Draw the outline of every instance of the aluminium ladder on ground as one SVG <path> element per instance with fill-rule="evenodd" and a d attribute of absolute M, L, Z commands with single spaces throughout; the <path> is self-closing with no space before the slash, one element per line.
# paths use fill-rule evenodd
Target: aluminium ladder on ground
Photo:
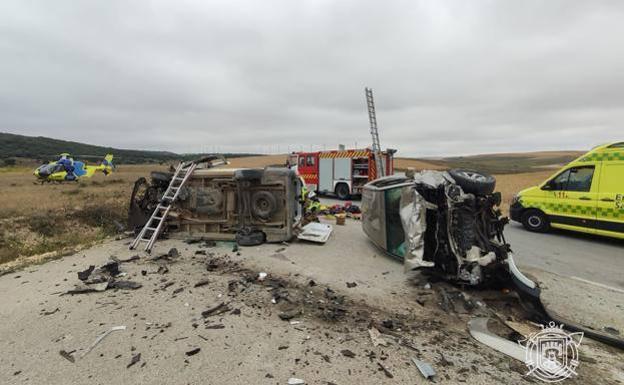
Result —
<path fill-rule="evenodd" d="M 181 162 L 176 169 L 171 181 L 168 187 L 148 220 L 138 235 L 131 244 L 129 248 L 134 249 L 142 242 L 146 243 L 144 250 L 149 253 L 163 228 L 164 224 L 173 204 L 177 199 L 182 188 L 187 181 L 192 176 L 194 169 L 198 166 L 196 162 L 185 163 Z"/>
<path fill-rule="evenodd" d="M 383 164 L 381 148 L 379 138 L 377 122 L 372 89 L 366 87 L 365 90 L 370 126 L 370 131 L 372 138 L 372 147 L 377 173 L 376 178 L 384 177 L 386 173 Z"/>

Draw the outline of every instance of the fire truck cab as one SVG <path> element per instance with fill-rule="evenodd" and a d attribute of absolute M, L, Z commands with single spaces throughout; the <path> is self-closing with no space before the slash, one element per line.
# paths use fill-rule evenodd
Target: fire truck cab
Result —
<path fill-rule="evenodd" d="M 355 149 L 309 152 L 294 152 L 289 155 L 289 164 L 291 168 L 295 169 L 304 180 L 308 189 L 321 194 L 334 193 L 339 199 L 348 199 L 353 195 L 361 195 L 362 189 L 365 184 L 378 178 L 373 152 L 368 149 Z M 393 156 L 396 150 L 388 149 L 382 152 L 382 159 L 385 170 L 385 175 L 393 175 Z"/>

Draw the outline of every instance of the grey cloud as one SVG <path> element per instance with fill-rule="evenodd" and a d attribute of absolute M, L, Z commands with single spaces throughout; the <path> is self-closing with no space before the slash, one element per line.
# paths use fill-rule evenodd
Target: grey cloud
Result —
<path fill-rule="evenodd" d="M 121 147 L 184 151 L 285 151 L 289 149 L 331 148 L 340 143 L 363 146 L 370 142 L 363 90 L 365 85 L 375 88 L 382 145 L 399 149 L 399 155 L 427 156 L 552 149 L 585 149 L 603 141 L 620 140 L 624 118 L 624 53 L 622 49 L 624 3 L 617 1 L 434 1 L 267 1 L 206 2 L 202 1 L 110 1 L 104 2 L 8 0 L 0 3 L 0 131 L 49 136 Z"/>

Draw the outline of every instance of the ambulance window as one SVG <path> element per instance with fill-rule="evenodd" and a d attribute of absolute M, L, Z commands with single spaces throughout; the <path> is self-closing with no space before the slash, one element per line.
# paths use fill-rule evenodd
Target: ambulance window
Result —
<path fill-rule="evenodd" d="M 570 170 L 566 170 L 553 179 L 549 184 L 550 190 L 558 191 L 565 190 L 569 178 L 570 172 Z"/>
<path fill-rule="evenodd" d="M 594 171 L 594 167 L 593 166 L 589 167 L 582 167 L 574 168 L 570 169 L 570 174 L 568 184 L 566 190 L 571 191 L 588 192 L 591 188 Z"/>
<path fill-rule="evenodd" d="M 307 166 L 314 166 L 315 162 L 313 161 L 315 161 L 314 156 L 310 155 L 308 155 L 307 158 Z"/>
<path fill-rule="evenodd" d="M 299 159 L 299 167 L 305 167 L 305 157 L 301 156 Z"/>
<path fill-rule="evenodd" d="M 594 166 L 589 166 L 585 167 L 576 167 L 568 169 L 553 179 L 550 184 L 550 190 L 559 191 L 573 191 L 586 192 L 590 191 L 593 178 Z"/>

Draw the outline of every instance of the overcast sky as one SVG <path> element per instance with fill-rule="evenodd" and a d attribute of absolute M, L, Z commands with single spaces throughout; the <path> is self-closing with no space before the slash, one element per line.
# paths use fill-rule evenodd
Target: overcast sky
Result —
<path fill-rule="evenodd" d="M 364 86 L 374 88 L 382 147 L 398 148 L 400 156 L 431 156 L 553 149 L 587 149 L 596 144 L 624 138 L 624 1 L 462 1 L 336 1 L 331 0 L 237 1 L 119 1 L 3 0 L 0 4 L 0 131 L 53 137 L 109 146 L 189 152 L 209 151 L 282 152 L 289 150 L 333 148 L 339 143 L 361 147 L 370 145 Z"/>

